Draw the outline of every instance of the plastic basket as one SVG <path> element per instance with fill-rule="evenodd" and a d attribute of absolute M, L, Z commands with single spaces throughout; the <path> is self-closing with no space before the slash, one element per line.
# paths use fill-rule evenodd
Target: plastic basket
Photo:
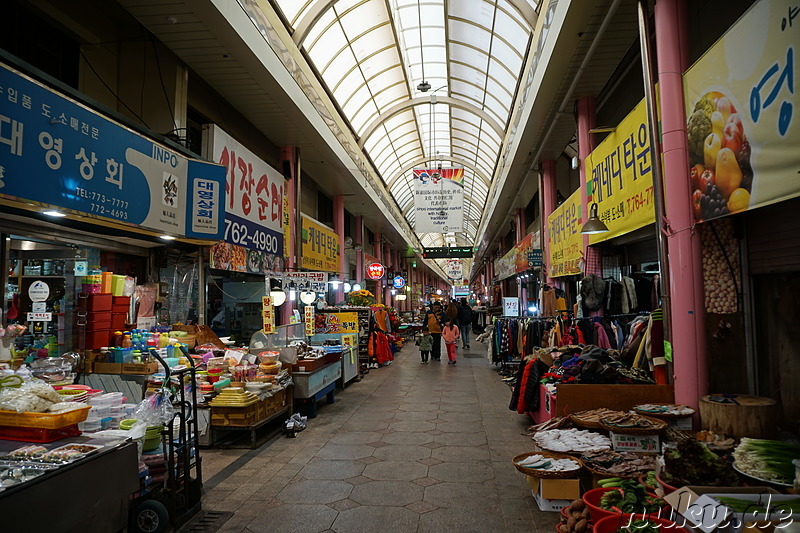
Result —
<path fill-rule="evenodd" d="M 78 409 L 62 413 L 38 413 L 28 412 L 18 413 L 14 411 L 0 410 L 0 426 L 21 427 L 47 429 L 57 429 L 83 422 L 87 417 L 91 406 L 87 405 Z"/>
<path fill-rule="evenodd" d="M 0 426 L 0 439 L 7 440 L 22 441 L 40 443 L 48 443 L 68 437 L 79 436 L 81 432 L 76 423 L 62 428 L 55 429 L 20 427 Z"/>

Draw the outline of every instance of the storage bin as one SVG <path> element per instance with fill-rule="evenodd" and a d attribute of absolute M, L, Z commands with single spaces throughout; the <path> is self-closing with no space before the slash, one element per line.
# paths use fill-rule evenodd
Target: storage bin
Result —
<path fill-rule="evenodd" d="M 127 311 L 122 312 L 115 312 L 111 313 L 110 324 L 110 329 L 116 331 L 125 329 L 125 324 L 127 320 Z"/>
<path fill-rule="evenodd" d="M 110 345 L 111 332 L 110 328 L 105 330 L 94 330 L 86 332 L 86 349 L 97 350 L 106 347 Z"/>
<path fill-rule="evenodd" d="M 131 297 L 129 296 L 114 296 L 112 303 L 112 308 L 114 312 L 127 312 L 129 309 Z"/>
<path fill-rule="evenodd" d="M 91 312 L 106 311 L 111 311 L 112 307 L 112 294 L 108 293 L 98 293 L 94 294 L 88 294 L 87 311 Z"/>
<path fill-rule="evenodd" d="M 79 436 L 81 433 L 77 423 L 57 429 L 37 428 L 0 426 L 0 439 L 7 440 L 22 441 L 40 443 L 48 443 L 68 437 Z"/>
<path fill-rule="evenodd" d="M 91 312 L 87 314 L 87 322 L 86 327 L 87 331 L 96 331 L 112 329 L 112 313 L 109 311 L 105 311 L 101 312 Z"/>

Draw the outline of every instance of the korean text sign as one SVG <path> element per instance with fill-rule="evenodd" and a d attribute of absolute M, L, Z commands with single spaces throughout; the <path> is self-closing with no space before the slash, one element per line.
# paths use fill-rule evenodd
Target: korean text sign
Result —
<path fill-rule="evenodd" d="M 643 99 L 598 146 L 586 159 L 586 186 L 588 207 L 597 202 L 599 218 L 609 227 L 609 232 L 590 235 L 590 243 L 595 243 L 619 236 L 654 222 L 655 218 L 652 172 L 652 160 L 645 103 Z"/>
<path fill-rule="evenodd" d="M 324 313 L 317 313 L 316 318 L 315 333 L 319 334 L 358 333 L 358 316 L 357 312 L 345 312 L 335 313 L 328 312 Z"/>
<path fill-rule="evenodd" d="M 216 240 L 222 237 L 223 204 L 225 200 L 224 169 L 218 165 L 188 158 L 139 134 L 116 122 L 4 65 L 0 65 L 0 194 L 81 212 L 90 217 L 110 219 L 173 235 Z"/>
<path fill-rule="evenodd" d="M 787 0 L 759 0 L 684 74 L 684 84 L 690 164 L 687 174 L 692 180 L 692 205 L 696 221 L 708 220 L 782 201 L 800 195 L 800 133 L 798 75 L 800 71 L 800 2 Z"/>
<path fill-rule="evenodd" d="M 576 190 L 567 200 L 554 210 L 548 218 L 549 276 L 554 277 L 581 274 L 580 262 L 582 253 L 582 238 L 581 197 L 580 190 Z"/>
<path fill-rule="evenodd" d="M 444 169 L 414 169 L 414 180 L 415 231 L 419 233 L 445 233 L 462 231 L 463 221 L 464 187 L 464 168 L 446 168 Z"/>
<path fill-rule="evenodd" d="M 529 233 L 513 246 L 514 247 L 501 258 L 495 261 L 495 270 L 497 279 L 501 280 L 512 276 L 517 273 L 523 272 L 529 268 L 528 258 L 528 254 L 532 249 L 535 234 Z"/>
<path fill-rule="evenodd" d="M 204 132 L 204 141 L 206 145 L 206 155 L 226 168 L 226 187 L 227 197 L 225 205 L 224 240 L 233 244 L 279 256 L 284 255 L 284 212 L 285 180 L 279 172 L 267 164 L 216 125 L 209 125 Z"/>
<path fill-rule="evenodd" d="M 302 219 L 302 268 L 322 270 L 329 272 L 338 272 L 340 252 L 339 243 L 339 235 L 329 228 L 311 218 L 304 215 Z"/>

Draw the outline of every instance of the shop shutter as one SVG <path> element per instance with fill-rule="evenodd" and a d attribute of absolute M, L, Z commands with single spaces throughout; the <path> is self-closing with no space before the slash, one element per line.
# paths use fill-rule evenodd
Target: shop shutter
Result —
<path fill-rule="evenodd" d="M 746 216 L 747 244 L 750 270 L 752 274 L 764 274 L 782 272 L 800 272 L 800 206 L 800 199 L 793 199 L 749 212 Z"/>

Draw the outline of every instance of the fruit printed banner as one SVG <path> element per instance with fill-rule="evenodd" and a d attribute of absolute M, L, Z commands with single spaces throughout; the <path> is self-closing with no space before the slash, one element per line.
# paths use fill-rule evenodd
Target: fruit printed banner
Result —
<path fill-rule="evenodd" d="M 589 235 L 591 244 L 600 242 L 623 235 L 655 221 L 655 216 L 652 171 L 652 161 L 645 101 L 643 99 L 598 146 L 586 159 L 587 212 L 593 202 L 598 204 L 598 217 L 610 228 L 608 232 Z"/>
<path fill-rule="evenodd" d="M 800 3 L 787 0 L 759 0 L 684 74 L 684 82 L 694 215 L 696 220 L 704 221 L 782 201 L 800 195 L 800 125 L 794 113 L 798 101 L 797 80 L 800 37 Z"/>
<path fill-rule="evenodd" d="M 581 197 L 580 190 L 576 190 L 567 200 L 554 210 L 548 218 L 548 247 L 549 277 L 555 277 L 581 274 L 580 264 L 582 252 L 582 237 L 581 230 L 583 222 L 581 214 Z"/>

